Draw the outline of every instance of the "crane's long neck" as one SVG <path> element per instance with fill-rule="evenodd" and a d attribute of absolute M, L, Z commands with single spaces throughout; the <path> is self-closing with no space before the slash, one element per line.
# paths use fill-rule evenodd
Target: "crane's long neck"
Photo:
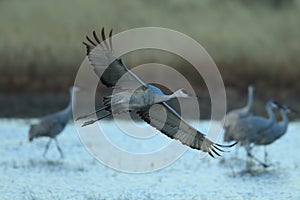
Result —
<path fill-rule="evenodd" d="M 161 98 L 161 100 L 162 102 L 177 98 L 176 94 L 174 92 L 173 94 L 167 95 L 163 95 Z"/>
<path fill-rule="evenodd" d="M 283 133 L 285 133 L 287 129 L 289 121 L 288 122 L 287 112 L 285 110 L 281 109 L 280 111 L 282 119 L 282 120 L 279 124 L 282 129 Z"/>
<path fill-rule="evenodd" d="M 163 102 L 176 98 L 175 94 L 174 93 L 170 95 L 164 95 L 166 94 L 156 96 L 154 102 L 155 100 L 155 103 Z"/>
<path fill-rule="evenodd" d="M 268 104 L 267 109 L 267 111 L 269 118 L 268 117 L 269 126 L 273 125 L 275 122 L 275 115 L 274 114 L 272 105 Z"/>
<path fill-rule="evenodd" d="M 70 117 L 72 116 L 72 105 L 76 103 L 76 97 L 75 93 L 76 93 L 72 88 L 70 91 L 70 98 L 68 106 L 66 107 L 64 111 L 66 114 L 67 115 Z"/>
<path fill-rule="evenodd" d="M 156 103 L 160 102 L 164 102 L 172 99 L 179 98 L 187 98 L 187 97 L 182 95 L 180 90 L 175 91 L 173 94 L 167 95 L 162 93 L 162 94 L 157 97 L 157 99 Z"/>
<path fill-rule="evenodd" d="M 253 106 L 253 87 L 249 87 L 248 90 L 248 101 L 246 107 L 245 106 L 246 110 L 244 110 L 248 113 L 251 113 Z"/>

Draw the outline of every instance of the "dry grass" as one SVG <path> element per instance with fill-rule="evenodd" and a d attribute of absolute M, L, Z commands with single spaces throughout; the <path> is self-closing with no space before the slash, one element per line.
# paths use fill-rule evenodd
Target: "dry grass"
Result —
<path fill-rule="evenodd" d="M 257 95 L 261 102 L 260 106 L 262 111 L 265 100 L 271 97 L 293 104 L 299 99 L 296 93 L 300 88 L 297 83 L 300 72 L 300 25 L 300 0 L 294 0 L 293 4 L 277 8 L 270 6 L 268 2 L 273 0 L 256 1 L 238 0 L 229 1 L 205 0 L 200 1 L 196 0 L 183 1 L 177 0 L 153 1 L 143 0 L 122 1 L 112 0 L 93 0 L 83 1 L 79 0 L 49 1 L 28 0 L 24 1 L 10 0 L 0 0 L 0 91 L 2 92 L 3 102 L 7 102 L 7 93 L 17 93 L 65 92 L 73 82 L 78 68 L 85 57 L 85 49 L 81 42 L 93 30 L 101 27 L 114 28 L 115 32 L 120 32 L 132 28 L 146 26 L 154 26 L 170 28 L 184 33 L 192 37 L 205 47 L 216 63 L 220 70 L 228 93 L 229 109 L 246 99 L 243 95 L 249 83 L 257 86 Z M 129 66 L 148 62 L 155 62 L 167 64 L 184 70 L 186 66 L 179 60 L 167 54 L 143 52 L 136 52 L 125 57 L 125 61 Z M 200 91 L 206 85 L 195 78 L 191 72 L 185 72 Z M 15 104 L 16 114 L 20 108 L 26 111 L 24 102 Z M 8 108 L 8 113 L 3 116 L 10 116 L 12 110 Z M 204 93 L 204 100 L 209 97 Z"/>
<path fill-rule="evenodd" d="M 81 42 L 86 34 L 90 33 L 94 29 L 102 26 L 113 27 L 117 32 L 140 26 L 159 26 L 174 29 L 189 35 L 201 43 L 211 55 L 218 65 L 226 84 L 233 86 L 238 84 L 243 87 L 249 83 L 255 83 L 267 85 L 280 85 L 289 86 L 296 83 L 300 69 L 300 59 L 298 55 L 300 51 L 300 10 L 299 1 L 295 1 L 293 5 L 278 9 L 275 9 L 263 4 L 244 4 L 239 1 L 229 1 L 225 2 L 214 0 L 199 1 L 195 0 L 186 1 L 156 1 L 136 0 L 127 2 L 121 1 L 98 0 L 83 1 L 79 0 L 51 1 L 39 1 L 35 0 L 19 1 L 1 0 L 0 5 L 0 25 L 1 29 L 0 46 L 0 83 L 1 91 L 37 91 L 50 90 L 54 91 L 66 89 L 73 81 L 77 70 L 85 56 L 85 50 Z M 129 59 L 131 64 L 136 63 L 133 59 Z M 169 65 L 177 65 L 170 60 Z"/>

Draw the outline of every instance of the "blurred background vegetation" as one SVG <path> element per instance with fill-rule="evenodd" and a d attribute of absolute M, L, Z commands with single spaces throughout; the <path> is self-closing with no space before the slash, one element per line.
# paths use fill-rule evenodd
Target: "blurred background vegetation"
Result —
<path fill-rule="evenodd" d="M 246 103 L 247 86 L 252 83 L 256 88 L 256 110 L 264 111 L 263 107 L 266 100 L 273 98 L 286 103 L 300 110 L 300 84 L 297 84 L 300 74 L 300 0 L 232 0 L 228 1 L 214 0 L 163 0 L 133 0 L 129 1 L 113 0 L 74 0 L 54 1 L 44 0 L 0 0 L 0 103 L 1 117 L 35 117 L 58 110 L 66 105 L 68 100 L 68 87 L 73 84 L 78 69 L 85 56 L 85 49 L 82 43 L 86 35 L 95 29 L 99 30 L 103 26 L 114 29 L 115 33 L 137 27 L 150 26 L 155 26 L 173 29 L 186 34 L 198 41 L 208 52 L 216 63 L 222 75 L 227 91 L 228 108 L 238 107 Z M 125 57 L 126 65 L 133 66 L 148 61 L 161 63 L 159 55 L 154 53 L 149 55 Z M 200 108 L 204 110 L 204 117 L 209 116 L 209 109 L 204 102 L 209 102 L 209 97 L 204 85 L 199 83 L 197 88 L 204 103 L 200 104 Z M 171 57 L 166 57 L 164 63 L 182 70 L 184 66 Z M 190 76 L 191 81 L 198 82 Z"/>

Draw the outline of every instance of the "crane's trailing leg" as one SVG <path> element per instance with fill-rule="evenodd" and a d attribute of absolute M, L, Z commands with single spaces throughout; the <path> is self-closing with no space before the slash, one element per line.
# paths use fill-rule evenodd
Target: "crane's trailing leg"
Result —
<path fill-rule="evenodd" d="M 50 139 L 46 145 L 43 155 L 43 157 L 46 157 L 46 154 L 48 150 L 50 144 L 52 140 L 52 138 L 50 138 Z"/>
<path fill-rule="evenodd" d="M 82 126 L 82 127 L 95 123 L 95 122 L 105 118 L 111 115 L 111 113 L 109 113 L 105 115 L 98 118 L 94 120 L 86 121 Z"/>
<path fill-rule="evenodd" d="M 267 162 L 268 158 L 267 147 L 265 145 L 264 147 L 264 159 L 265 163 L 269 163 Z"/>
<path fill-rule="evenodd" d="M 81 119 L 86 118 L 92 115 L 104 110 L 110 107 L 111 106 L 105 106 L 99 109 L 94 112 L 92 112 L 88 114 L 81 116 L 79 116 L 76 120 L 76 121 Z"/>
<path fill-rule="evenodd" d="M 64 155 L 59 145 L 57 138 L 56 137 L 54 138 L 56 145 L 56 146 L 60 154 L 61 158 L 64 158 Z"/>
<path fill-rule="evenodd" d="M 247 152 L 248 157 L 249 157 L 254 160 L 259 164 L 263 166 L 265 168 L 269 167 L 270 166 L 265 163 L 261 161 L 252 155 L 251 152 Z"/>

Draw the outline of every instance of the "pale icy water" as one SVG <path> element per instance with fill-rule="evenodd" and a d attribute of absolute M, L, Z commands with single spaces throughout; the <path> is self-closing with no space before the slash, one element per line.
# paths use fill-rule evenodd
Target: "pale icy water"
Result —
<path fill-rule="evenodd" d="M 287 135 L 268 147 L 269 159 L 273 166 L 265 170 L 256 165 L 251 173 L 244 172 L 245 160 L 243 148 L 238 151 L 239 159 L 233 158 L 236 154 L 235 149 L 231 152 L 223 154 L 225 160 L 206 157 L 200 160 L 198 151 L 189 150 L 179 159 L 169 166 L 158 171 L 140 174 L 135 174 L 120 172 L 109 168 L 100 163 L 91 156 L 81 143 L 78 135 L 73 124 L 71 122 L 58 138 L 65 155 L 61 160 L 53 142 L 51 145 L 46 159 L 42 156 L 44 147 L 49 138 L 42 138 L 35 140 L 31 143 L 27 142 L 28 123 L 21 120 L 0 120 L 0 199 L 300 199 L 300 122 L 295 122 L 290 124 Z M 122 142 L 121 133 L 112 127 L 116 141 Z M 253 152 L 263 160 L 263 148 L 257 148 Z M 169 141 L 164 136 L 163 142 Z"/>

